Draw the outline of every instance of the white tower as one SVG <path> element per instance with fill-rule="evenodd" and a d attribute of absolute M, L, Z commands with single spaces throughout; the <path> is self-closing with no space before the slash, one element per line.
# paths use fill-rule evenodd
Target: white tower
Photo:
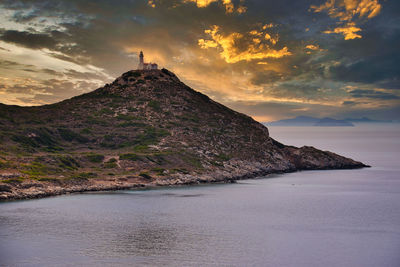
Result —
<path fill-rule="evenodd" d="M 140 51 L 139 57 L 140 61 L 139 62 L 138 69 L 142 70 L 143 68 L 144 70 L 144 56 L 142 51 Z"/>

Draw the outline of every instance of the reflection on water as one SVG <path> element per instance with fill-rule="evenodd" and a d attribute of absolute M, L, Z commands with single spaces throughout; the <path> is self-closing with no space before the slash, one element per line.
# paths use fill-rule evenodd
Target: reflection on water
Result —
<path fill-rule="evenodd" d="M 366 129 L 344 129 L 340 131 L 329 128 L 329 143 L 325 143 L 325 147 L 334 147 L 336 152 L 341 152 L 371 164 L 373 168 L 357 170 L 315 171 L 270 176 L 278 179 L 261 179 L 242 181 L 235 184 L 183 187 L 147 190 L 89 193 L 35 200 L 0 203 L 0 266 L 224 266 L 400 266 L 400 184 L 398 159 L 400 155 L 400 133 L 392 129 L 384 133 L 385 139 L 376 138 Z M 297 135 L 287 133 L 287 127 L 281 136 L 291 139 L 293 144 L 300 144 L 305 141 L 309 144 L 318 146 L 322 139 L 303 128 Z M 283 129 L 270 129 L 273 136 Z M 353 150 L 349 148 L 354 140 L 356 145 Z M 356 140 L 364 140 L 362 145 Z"/>
<path fill-rule="evenodd" d="M 159 256 L 168 255 L 170 251 L 175 249 L 177 240 L 176 233 L 177 233 L 177 229 L 166 227 L 153 222 L 144 222 L 137 225 L 131 225 L 125 228 L 119 229 L 114 229 L 113 233 L 110 233 L 109 239 L 103 240 L 91 248 L 86 250 L 87 256 L 104 257 L 116 257 L 130 255 L 144 256 L 159 255 Z"/>

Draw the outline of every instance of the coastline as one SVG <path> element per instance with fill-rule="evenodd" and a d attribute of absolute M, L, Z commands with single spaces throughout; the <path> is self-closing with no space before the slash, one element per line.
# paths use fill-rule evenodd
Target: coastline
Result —
<path fill-rule="evenodd" d="M 0 185 L 0 202 L 5 202 L 19 200 L 37 199 L 42 198 L 76 193 L 93 192 L 108 191 L 127 190 L 151 188 L 161 187 L 191 185 L 203 184 L 226 183 L 233 183 L 239 180 L 251 179 L 268 175 L 275 174 L 291 173 L 293 172 L 313 170 L 330 170 L 357 169 L 371 167 L 362 163 L 338 166 L 333 167 L 309 168 L 297 169 L 293 168 L 279 169 L 272 169 L 268 167 L 254 168 L 256 166 L 248 166 L 253 167 L 251 171 L 243 171 L 237 170 L 234 172 L 218 171 L 211 173 L 197 175 L 181 174 L 168 177 L 162 180 L 146 181 L 143 178 L 131 176 L 114 178 L 115 179 L 90 179 L 77 182 L 78 181 L 43 181 L 27 180 L 20 183 L 11 185 L 3 184 Z"/>

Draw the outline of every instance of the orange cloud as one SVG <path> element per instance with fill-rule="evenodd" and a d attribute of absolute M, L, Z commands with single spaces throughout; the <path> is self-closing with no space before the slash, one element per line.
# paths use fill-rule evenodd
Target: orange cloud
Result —
<path fill-rule="evenodd" d="M 238 5 L 235 10 L 235 6 L 232 1 L 233 0 L 181 0 L 181 3 L 195 3 L 198 8 L 203 8 L 207 7 L 212 3 L 217 2 L 215 3 L 220 3 L 225 7 L 226 13 L 232 13 L 236 12 L 240 14 L 244 13 L 248 10 L 247 9 L 243 4 L 244 0 L 241 0 L 239 5 Z M 156 7 L 156 0 L 148 0 L 148 5 L 154 8 Z"/>
<path fill-rule="evenodd" d="M 155 0 L 148 0 L 148 5 L 152 7 L 153 8 L 155 8 L 156 7 L 155 2 Z"/>
<path fill-rule="evenodd" d="M 313 50 L 319 50 L 319 46 L 317 45 L 309 44 L 311 45 L 306 45 L 306 49 Z"/>
<path fill-rule="evenodd" d="M 220 31 L 219 26 L 215 25 L 210 28 L 204 32 L 210 36 L 211 40 L 199 39 L 198 44 L 202 49 L 217 48 L 220 52 L 220 56 L 228 63 L 236 63 L 240 61 L 246 61 L 259 60 L 269 58 L 280 58 L 286 56 L 292 55 L 286 46 L 281 49 L 277 49 L 271 48 L 271 45 L 275 45 L 279 39 L 278 34 L 274 37 L 262 31 L 253 30 L 245 34 L 234 32 L 224 36 Z M 263 40 L 256 36 L 265 36 Z M 238 43 L 241 43 L 241 49 L 238 48 Z"/>
<path fill-rule="evenodd" d="M 355 24 L 356 23 L 348 23 L 348 24 L 342 27 L 338 27 L 333 30 L 334 31 L 328 30 L 323 32 L 323 33 L 330 34 L 335 33 L 339 34 L 343 34 L 345 40 L 349 40 L 358 38 L 362 38 L 361 34 L 356 33 L 361 31 L 361 28 L 356 27 Z"/>
<path fill-rule="evenodd" d="M 339 19 L 339 26 L 332 30 L 323 31 L 328 34 L 334 33 L 342 34 L 345 40 L 349 40 L 363 37 L 358 33 L 362 31 L 362 29 L 356 26 L 355 20 L 360 19 L 370 19 L 376 16 L 380 13 L 382 7 L 378 0 L 329 0 L 323 4 L 319 6 L 312 5 L 310 8 L 313 12 L 317 13 L 322 12 L 326 12 L 330 17 Z"/>

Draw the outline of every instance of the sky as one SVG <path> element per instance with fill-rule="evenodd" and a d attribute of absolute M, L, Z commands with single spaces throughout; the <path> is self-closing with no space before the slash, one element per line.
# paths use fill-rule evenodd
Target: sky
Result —
<path fill-rule="evenodd" d="M 0 103 L 27 106 L 54 103 L 99 88 L 129 70 L 136 69 L 138 62 L 138 53 L 143 50 L 146 62 L 153 62 L 172 71 L 186 84 L 235 110 L 245 113 L 262 122 L 288 118 L 301 115 L 320 117 L 347 118 L 368 117 L 374 119 L 399 120 L 400 110 L 400 1 L 396 0 L 194 0 L 100 0 L 96 1 L 78 0 L 41 1 L 31 0 L 0 0 Z"/>

